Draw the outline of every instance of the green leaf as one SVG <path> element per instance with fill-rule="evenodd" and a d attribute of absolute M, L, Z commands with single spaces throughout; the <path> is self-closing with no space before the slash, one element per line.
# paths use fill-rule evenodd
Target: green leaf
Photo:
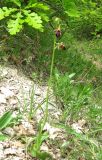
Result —
<path fill-rule="evenodd" d="M 26 15 L 26 19 L 24 21 L 29 25 L 36 29 L 40 30 L 42 32 L 43 31 L 43 27 L 41 17 L 36 13 L 35 12 L 31 13 L 30 13 L 29 9 L 28 11 L 26 10 L 24 10 L 24 14 Z"/>
<path fill-rule="evenodd" d="M 46 11 L 49 10 L 49 7 L 41 3 L 35 3 L 37 4 L 32 4 L 32 7 L 35 8 L 41 9 Z"/>
<path fill-rule="evenodd" d="M 29 4 L 37 3 L 37 0 L 29 0 Z"/>
<path fill-rule="evenodd" d="M 45 11 L 48 11 L 49 9 L 49 7 L 48 6 L 43 4 L 44 3 L 33 3 L 31 4 L 30 2 L 26 8 L 36 8 L 41 9 Z"/>
<path fill-rule="evenodd" d="M 16 4 L 16 5 L 20 7 L 21 5 L 21 4 L 20 0 L 6 0 L 7 2 Z"/>
<path fill-rule="evenodd" d="M 41 160 L 46 160 L 47 159 L 52 160 L 52 155 L 51 157 L 50 153 L 44 152 L 38 152 L 36 155 L 36 157 L 40 159 Z"/>
<path fill-rule="evenodd" d="M 75 6 L 75 0 L 67 0 L 69 1 L 62 0 L 62 3 L 65 10 L 69 10 L 70 9 L 75 8 L 76 4 Z"/>
<path fill-rule="evenodd" d="M 6 112 L 0 119 L 0 130 L 4 129 L 9 123 L 10 125 L 11 120 L 13 119 L 12 114 L 12 112 L 10 111 Z"/>
<path fill-rule="evenodd" d="M 2 20 L 3 19 L 5 14 L 4 15 L 4 11 L 0 8 L 0 20 Z"/>
<path fill-rule="evenodd" d="M 2 134 L 0 134 L 0 141 L 4 141 L 8 139 L 9 137 L 9 136 Z"/>
<path fill-rule="evenodd" d="M 18 9 L 12 8 L 2 7 L 4 8 L 0 8 L 0 20 L 1 20 L 10 15 L 11 13 L 16 11 Z"/>
<path fill-rule="evenodd" d="M 49 17 L 44 13 L 41 12 L 37 13 L 41 16 L 42 20 L 46 21 L 47 23 L 49 21 Z"/>
<path fill-rule="evenodd" d="M 12 19 L 9 20 L 7 24 L 9 25 L 7 25 L 9 33 L 12 35 L 16 35 L 16 33 L 17 33 L 22 29 L 22 25 L 24 21 L 23 22 L 21 13 L 18 13 L 14 16 L 16 16 L 16 19 L 12 20 Z"/>
<path fill-rule="evenodd" d="M 67 12 L 68 16 L 72 17 L 76 17 L 76 18 L 80 17 L 80 16 L 79 12 L 75 9 L 70 9 L 69 11 L 65 11 L 66 14 Z"/>
<path fill-rule="evenodd" d="M 73 17 L 80 17 L 80 15 L 78 11 L 77 6 L 75 4 L 75 0 L 69 0 L 68 2 L 63 0 L 63 6 L 65 10 L 65 14 L 66 12 L 68 16 Z"/>

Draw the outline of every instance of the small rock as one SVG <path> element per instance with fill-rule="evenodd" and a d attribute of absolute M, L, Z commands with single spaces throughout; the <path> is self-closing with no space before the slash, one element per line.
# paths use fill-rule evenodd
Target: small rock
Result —
<path fill-rule="evenodd" d="M 3 70 L 1 74 L 1 77 L 3 77 L 7 76 L 8 73 L 7 70 Z"/>
<path fill-rule="evenodd" d="M 10 105 L 14 105 L 17 104 L 18 100 L 17 101 L 16 97 L 13 97 L 9 99 L 9 101 Z"/>
<path fill-rule="evenodd" d="M 19 148 L 24 149 L 25 147 L 26 146 L 19 141 L 12 141 L 11 145 L 15 147 L 15 148 Z"/>
<path fill-rule="evenodd" d="M 14 148 L 7 148 L 4 150 L 4 154 L 7 155 L 16 155 L 16 151 L 18 151 Z"/>
<path fill-rule="evenodd" d="M 15 95 L 14 94 L 13 92 L 8 89 L 10 88 L 2 87 L 0 88 L 2 95 L 3 93 L 6 99 L 7 99 Z"/>
<path fill-rule="evenodd" d="M 53 139 L 54 140 L 57 136 L 58 138 L 58 134 L 62 131 L 58 128 L 56 128 L 52 126 L 48 123 L 46 121 L 45 127 L 44 125 L 44 130 L 46 130 L 49 134 L 49 138 Z"/>
<path fill-rule="evenodd" d="M 15 135 L 15 132 L 12 128 L 8 127 L 4 129 L 3 132 L 4 133 L 12 137 L 13 136 Z"/>
<path fill-rule="evenodd" d="M 4 95 L 2 94 L 0 94 L 0 103 L 2 104 L 6 104 L 6 99 Z"/>
<path fill-rule="evenodd" d="M 3 151 L 4 150 L 0 150 L 0 160 L 4 160 L 5 158 Z"/>
<path fill-rule="evenodd" d="M 20 156 L 20 157 L 24 155 L 22 148 L 14 148 L 10 147 L 12 148 L 7 148 L 4 150 L 4 154 L 7 155 L 13 155 Z"/>
<path fill-rule="evenodd" d="M 11 141 L 4 141 L 0 143 L 3 145 L 3 148 L 9 148 L 10 146 L 9 142 Z"/>
<path fill-rule="evenodd" d="M 80 124 L 76 123 L 73 123 L 72 125 L 72 129 L 73 129 L 78 133 L 82 133 L 82 127 L 78 125 Z"/>
<path fill-rule="evenodd" d="M 14 156 L 14 157 L 12 157 L 12 160 L 23 160 L 20 157 Z M 11 159 L 10 159 L 11 160 Z"/>

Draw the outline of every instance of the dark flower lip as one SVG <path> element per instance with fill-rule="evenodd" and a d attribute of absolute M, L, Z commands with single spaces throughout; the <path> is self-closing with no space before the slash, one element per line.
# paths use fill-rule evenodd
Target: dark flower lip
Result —
<path fill-rule="evenodd" d="M 59 42 L 61 43 L 58 43 L 58 48 L 62 50 L 66 50 L 67 49 L 64 43 L 63 42 Z"/>
<path fill-rule="evenodd" d="M 61 45 L 60 47 L 62 50 L 66 50 L 66 49 L 65 45 Z"/>
<path fill-rule="evenodd" d="M 56 34 L 55 32 L 57 38 L 59 38 L 61 35 L 61 30 L 57 29 L 59 30 L 56 30 Z"/>

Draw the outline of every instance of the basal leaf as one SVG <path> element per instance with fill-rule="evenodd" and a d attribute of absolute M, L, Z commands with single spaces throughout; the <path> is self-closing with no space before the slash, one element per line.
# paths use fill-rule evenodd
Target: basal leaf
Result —
<path fill-rule="evenodd" d="M 12 112 L 10 111 L 6 112 L 0 119 L 0 130 L 1 130 L 7 126 L 11 121 L 13 117 L 12 116 Z"/>

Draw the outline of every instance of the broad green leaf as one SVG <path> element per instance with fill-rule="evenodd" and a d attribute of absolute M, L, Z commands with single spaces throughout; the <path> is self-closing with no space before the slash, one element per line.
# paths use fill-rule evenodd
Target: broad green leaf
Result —
<path fill-rule="evenodd" d="M 25 16 L 26 14 L 26 19 L 24 21 L 29 25 L 36 29 L 39 29 L 37 30 L 43 31 L 43 27 L 41 18 L 37 13 L 33 12 L 34 13 L 29 13 L 29 11 L 25 10 L 24 11 Z"/>
<path fill-rule="evenodd" d="M 0 8 L 0 20 L 2 20 L 3 19 L 5 14 L 3 10 Z"/>
<path fill-rule="evenodd" d="M 16 19 L 12 20 L 14 19 L 10 19 L 8 22 L 8 25 L 7 25 L 9 33 L 12 35 L 16 35 L 16 33 L 17 33 L 22 29 L 22 25 L 24 21 L 23 22 L 21 13 L 17 13 L 16 15 Z"/>
<path fill-rule="evenodd" d="M 75 8 L 76 4 L 75 6 L 75 0 L 67 0 L 69 1 L 62 0 L 62 2 L 64 9 L 68 11 L 70 9 Z"/>
<path fill-rule="evenodd" d="M 47 11 L 45 10 L 49 10 L 49 7 L 41 3 L 35 3 L 37 4 L 32 4 L 32 7 L 41 9 Z"/>
<path fill-rule="evenodd" d="M 0 141 L 4 141 L 8 139 L 9 137 L 9 136 L 2 134 L 0 134 Z"/>
<path fill-rule="evenodd" d="M 11 8 L 3 7 L 3 11 L 5 12 L 5 18 L 7 15 L 8 17 L 10 13 L 17 11 L 17 9 L 15 8 Z"/>
<path fill-rule="evenodd" d="M 11 121 L 13 119 L 12 114 L 12 112 L 10 111 L 6 112 L 0 119 L 0 130 L 4 129 Z"/>
<path fill-rule="evenodd" d="M 35 8 L 38 9 L 36 8 L 41 9 L 45 11 L 49 10 L 49 7 L 48 6 L 41 3 L 35 3 L 31 4 L 27 4 L 29 5 L 25 8 Z"/>
<path fill-rule="evenodd" d="M 11 13 L 16 11 L 18 9 L 12 8 L 3 7 L 1 8 L 0 9 L 0 20 L 1 20 L 10 15 Z"/>
<path fill-rule="evenodd" d="M 66 14 L 67 12 L 68 16 L 73 17 L 80 17 L 80 16 L 79 12 L 75 9 L 70 9 L 69 11 L 65 11 Z"/>
<path fill-rule="evenodd" d="M 75 0 L 69 0 L 68 2 L 63 0 L 63 6 L 65 10 L 65 14 L 66 12 L 68 16 L 73 17 L 80 17 L 80 15 L 78 11 L 77 6 L 75 4 Z"/>
<path fill-rule="evenodd" d="M 39 12 L 40 17 L 41 15 L 42 20 L 46 21 L 47 23 L 49 21 L 49 17 L 44 13 L 43 12 Z"/>

